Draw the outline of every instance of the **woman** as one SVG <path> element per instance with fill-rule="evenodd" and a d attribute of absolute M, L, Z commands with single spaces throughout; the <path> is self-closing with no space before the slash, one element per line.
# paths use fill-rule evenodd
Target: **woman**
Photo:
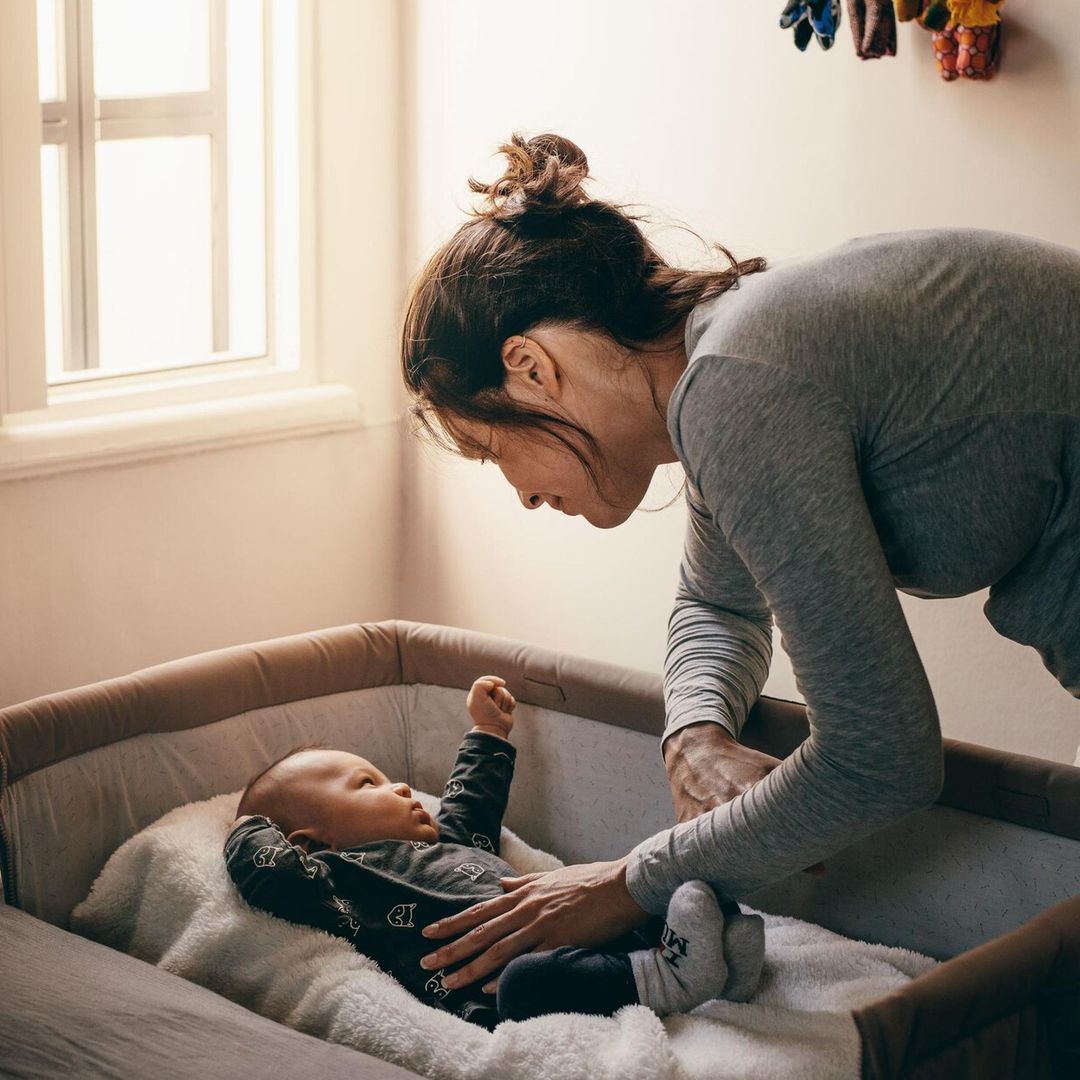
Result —
<path fill-rule="evenodd" d="M 621 208 L 587 197 L 585 155 L 567 139 L 546 135 L 505 145 L 508 170 L 495 184 L 469 183 L 487 202 L 429 262 L 414 287 L 403 335 L 404 376 L 425 429 L 464 456 L 496 462 L 527 508 L 547 505 L 606 529 L 621 524 L 641 501 L 658 464 L 681 461 L 687 473 L 688 528 L 664 671 L 667 723 L 662 746 L 679 824 L 639 845 L 625 858 L 506 881 L 507 893 L 424 931 L 435 939 L 474 931 L 430 955 L 431 968 L 475 957 L 456 974 L 457 986 L 491 975 L 520 953 L 566 944 L 597 945 L 660 913 L 680 882 L 701 877 L 732 899 L 816 861 L 936 799 L 942 780 L 941 740 L 932 694 L 895 591 L 925 597 L 959 596 L 990 586 L 985 615 L 1001 634 L 1037 649 L 1050 670 L 1074 696 L 1080 690 L 1080 252 L 1028 238 L 965 228 L 867 236 L 772 270 L 758 257 L 723 270 L 689 271 L 666 265 Z M 811 735 L 784 763 L 739 745 L 739 732 L 768 675 L 774 617 L 806 703 Z"/>

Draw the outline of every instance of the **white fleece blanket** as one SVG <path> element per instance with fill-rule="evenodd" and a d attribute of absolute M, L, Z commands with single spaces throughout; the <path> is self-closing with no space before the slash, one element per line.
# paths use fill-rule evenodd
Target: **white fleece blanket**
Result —
<path fill-rule="evenodd" d="M 133 955 L 207 987 L 263 1015 L 316 1036 L 353 1047 L 437 1080 L 595 1080 L 609 1077 L 613 1080 L 769 1080 L 858 1078 L 860 1069 L 859 1039 L 849 1010 L 888 993 L 936 963 L 910 951 L 853 941 L 800 920 L 766 915 L 766 959 L 761 986 L 751 1003 L 710 1002 L 685 1015 L 660 1019 L 645 1006 L 627 1006 L 612 1017 L 561 1014 L 502 1024 L 492 1033 L 420 1002 L 343 939 L 283 921 L 248 906 L 236 893 L 223 862 L 222 849 L 240 792 L 176 808 L 126 842 L 113 854 L 71 921 L 76 932 Z M 501 854 L 520 873 L 551 869 L 563 864 L 503 829 Z M 437 798 L 416 792 L 430 813 L 437 812 Z"/>

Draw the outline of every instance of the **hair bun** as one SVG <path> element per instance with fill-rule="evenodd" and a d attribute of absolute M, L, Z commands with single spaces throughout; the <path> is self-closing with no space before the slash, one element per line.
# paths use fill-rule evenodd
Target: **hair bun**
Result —
<path fill-rule="evenodd" d="M 581 189 L 588 176 L 588 163 L 584 152 L 572 141 L 553 133 L 539 135 L 527 141 L 518 133 L 513 133 L 510 143 L 502 144 L 498 150 L 508 158 L 504 175 L 491 184 L 483 184 L 470 177 L 468 182 L 471 191 L 487 195 L 487 206 L 476 213 L 499 221 L 512 222 L 526 215 L 554 215 L 588 202 L 590 197 Z"/>

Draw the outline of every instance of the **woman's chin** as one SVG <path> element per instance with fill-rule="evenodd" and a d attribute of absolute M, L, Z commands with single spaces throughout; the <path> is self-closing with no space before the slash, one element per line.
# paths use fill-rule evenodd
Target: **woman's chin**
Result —
<path fill-rule="evenodd" d="M 590 509 L 580 513 L 590 525 L 600 529 L 609 529 L 614 528 L 626 522 L 633 512 L 633 508 L 628 509 L 604 505 L 604 506 Z"/>

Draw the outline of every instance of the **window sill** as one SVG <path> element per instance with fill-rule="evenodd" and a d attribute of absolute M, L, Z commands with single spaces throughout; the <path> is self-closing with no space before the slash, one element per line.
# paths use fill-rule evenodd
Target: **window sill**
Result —
<path fill-rule="evenodd" d="M 113 413 L 108 415 L 25 424 L 7 423 L 0 427 L 0 482 L 136 462 L 279 439 L 342 431 L 361 427 L 364 421 L 356 391 L 345 385 L 326 384 L 201 402 Z"/>

